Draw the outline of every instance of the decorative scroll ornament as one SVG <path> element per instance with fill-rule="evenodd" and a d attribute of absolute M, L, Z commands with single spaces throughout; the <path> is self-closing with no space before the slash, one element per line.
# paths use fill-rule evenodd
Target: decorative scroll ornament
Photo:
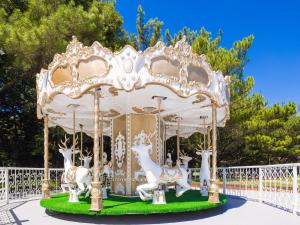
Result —
<path fill-rule="evenodd" d="M 121 170 L 123 163 L 126 147 L 125 149 L 126 144 L 125 142 L 125 138 L 120 131 L 116 139 L 115 140 L 115 147 L 114 151 L 118 168 L 117 175 L 119 174 L 119 175 L 123 174 L 123 171 Z"/>
<path fill-rule="evenodd" d="M 155 83 L 172 88 L 178 95 L 187 97 L 199 92 L 206 94 L 219 103 L 218 97 L 213 91 L 216 78 L 216 72 L 212 70 L 204 55 L 198 55 L 192 52 L 191 47 L 184 38 L 176 43 L 175 46 L 165 46 L 162 42 L 158 42 L 155 46 L 150 47 L 143 52 L 138 52 L 132 47 L 127 45 L 120 52 L 114 52 L 104 47 L 100 43 L 95 42 L 90 46 L 85 46 L 74 37 L 68 46 L 65 53 L 55 55 L 53 60 L 49 65 L 47 70 L 42 70 L 37 76 L 37 87 L 38 103 L 43 107 L 45 103 L 42 98 L 48 101 L 60 92 L 72 98 L 77 98 L 93 86 L 104 83 L 110 85 L 115 89 L 130 91 L 137 87 L 143 87 L 149 83 Z M 156 74 L 151 70 L 152 60 L 160 57 L 165 57 L 167 61 L 171 60 L 179 62 L 178 69 L 178 76 L 169 76 L 163 72 Z M 207 82 L 203 82 L 193 78 L 187 79 L 191 73 L 189 71 L 189 65 L 203 70 L 208 75 L 206 76 Z M 80 70 L 80 65 L 84 66 L 87 63 L 95 63 L 95 67 L 101 65 L 102 71 L 94 74 L 84 75 L 87 69 Z M 59 81 L 53 83 L 53 74 L 57 70 L 57 77 L 55 76 Z M 117 93 L 113 91 L 115 96 Z M 94 67 L 87 67 L 91 69 Z"/>

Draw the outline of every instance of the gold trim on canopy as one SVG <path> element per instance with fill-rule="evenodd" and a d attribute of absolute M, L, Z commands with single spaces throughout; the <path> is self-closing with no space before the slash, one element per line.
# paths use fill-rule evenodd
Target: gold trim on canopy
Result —
<path fill-rule="evenodd" d="M 90 46 L 85 46 L 74 37 L 68 46 L 65 53 L 55 55 L 53 60 L 49 65 L 47 70 L 43 69 L 37 76 L 38 118 L 42 118 L 42 113 L 40 110 L 58 94 L 63 94 L 71 98 L 78 98 L 91 89 L 95 87 L 104 85 L 111 86 L 114 94 L 117 94 L 117 90 L 133 91 L 133 90 L 145 87 L 149 84 L 155 84 L 167 87 L 179 96 L 184 97 L 189 97 L 196 94 L 205 94 L 219 105 L 226 105 L 229 101 L 228 93 L 229 84 L 228 79 L 223 77 L 222 73 L 213 71 L 208 63 L 204 55 L 198 55 L 192 52 L 191 47 L 186 43 L 185 39 L 180 40 L 175 46 L 165 46 L 162 42 L 158 42 L 155 46 L 147 49 L 143 52 L 138 52 L 130 46 L 126 46 L 120 51 L 115 53 L 104 47 L 99 42 L 95 42 Z M 161 64 L 166 66 L 162 69 Z M 154 65 L 159 62 L 158 66 Z"/>

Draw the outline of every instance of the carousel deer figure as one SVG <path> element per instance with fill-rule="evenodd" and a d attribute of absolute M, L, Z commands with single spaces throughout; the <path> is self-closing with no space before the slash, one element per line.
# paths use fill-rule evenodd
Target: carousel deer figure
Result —
<path fill-rule="evenodd" d="M 167 153 L 166 165 L 164 166 L 172 167 L 173 163 L 171 156 L 171 153 Z"/>
<path fill-rule="evenodd" d="M 178 166 L 171 168 L 162 167 L 155 163 L 151 158 L 149 152 L 152 148 L 152 144 L 146 144 L 140 143 L 132 147 L 133 152 L 137 155 L 139 163 L 145 173 L 147 182 L 148 183 L 137 186 L 137 190 L 142 200 L 148 200 L 153 198 L 153 195 L 148 192 L 158 188 L 160 184 L 166 184 L 171 182 L 175 182 L 180 188 L 176 188 L 176 196 L 178 197 L 182 195 L 186 191 L 190 189 L 190 185 L 188 183 L 188 173 L 186 169 Z"/>
<path fill-rule="evenodd" d="M 64 179 L 64 183 L 68 184 L 68 185 L 70 192 L 70 197 L 69 201 L 74 202 L 78 201 L 78 196 L 85 191 L 87 186 L 87 192 L 85 196 L 86 197 L 88 197 L 90 193 L 91 189 L 91 185 L 92 177 L 90 172 L 88 168 L 72 166 L 72 155 L 73 151 L 79 151 L 76 149 L 68 148 L 67 143 L 69 139 L 68 139 L 65 134 L 65 140 L 61 142 L 61 146 L 59 143 L 59 152 L 63 155 L 64 159 L 64 175 L 65 173 Z M 80 189 L 76 191 L 76 192 L 77 197 L 71 196 L 73 195 L 71 194 L 75 192 L 72 188 L 72 184 L 77 184 L 78 188 Z M 75 146 L 77 145 L 77 139 L 76 137 Z"/>
<path fill-rule="evenodd" d="M 196 153 L 197 155 L 201 155 L 202 161 L 201 159 L 200 177 L 200 191 L 203 196 L 207 196 L 208 194 L 208 190 L 210 186 L 210 156 L 212 153 L 210 145 L 207 150 L 202 144 L 197 146 L 200 147 L 198 148 Z"/>
<path fill-rule="evenodd" d="M 109 177 L 112 177 L 113 175 L 112 166 L 112 162 L 107 160 L 107 153 L 105 152 L 103 152 L 103 174 L 105 174 Z"/>
<path fill-rule="evenodd" d="M 91 151 L 90 151 L 86 149 L 85 151 L 86 153 L 87 154 L 82 156 L 84 157 L 79 157 L 80 160 L 83 161 L 83 167 L 89 169 L 90 169 L 90 163 L 92 159 L 92 155 Z"/>
<path fill-rule="evenodd" d="M 180 151 L 181 156 L 180 157 L 181 161 L 182 159 L 182 163 L 183 165 L 181 166 L 187 170 L 188 168 L 188 164 L 190 160 L 191 162 L 192 158 L 193 157 L 190 157 L 184 153 L 185 152 Z"/>

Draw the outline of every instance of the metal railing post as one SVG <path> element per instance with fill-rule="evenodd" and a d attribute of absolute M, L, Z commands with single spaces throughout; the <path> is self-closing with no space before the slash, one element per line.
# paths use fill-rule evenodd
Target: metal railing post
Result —
<path fill-rule="evenodd" d="M 9 169 L 7 168 L 5 168 L 5 199 L 7 205 L 9 202 Z"/>
<path fill-rule="evenodd" d="M 262 195 L 263 189 L 263 183 L 262 179 L 263 179 L 262 169 L 263 168 L 259 167 L 259 188 L 258 186 L 259 190 L 259 200 L 260 204 L 263 200 L 262 197 L 263 199 Z"/>
<path fill-rule="evenodd" d="M 298 185 L 297 182 L 298 177 L 297 174 L 297 166 L 295 165 L 293 165 L 293 214 L 296 215 L 297 213 L 297 205 L 298 201 L 297 186 Z"/>
<path fill-rule="evenodd" d="M 226 170 L 227 169 L 223 168 L 223 194 L 226 194 Z"/>

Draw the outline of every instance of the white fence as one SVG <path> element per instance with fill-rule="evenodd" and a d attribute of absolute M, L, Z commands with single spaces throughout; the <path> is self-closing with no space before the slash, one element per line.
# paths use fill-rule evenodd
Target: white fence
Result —
<path fill-rule="evenodd" d="M 237 196 L 266 203 L 291 212 L 295 214 L 300 213 L 300 163 L 295 164 L 285 164 L 261 166 L 230 167 L 218 168 L 218 175 L 220 192 L 229 195 Z M 194 168 L 191 171 L 192 189 L 199 189 L 200 186 L 199 181 L 200 169 Z"/>
<path fill-rule="evenodd" d="M 42 193 L 41 184 L 42 186 L 42 181 L 44 174 L 44 168 L 29 168 L 11 167 L 6 168 L 0 168 L 0 205 L 6 204 L 11 201 L 30 199 L 39 198 Z M 49 169 L 50 185 L 49 183 L 51 193 L 57 192 L 61 190 L 60 185 L 61 176 L 63 172 L 63 169 Z"/>
<path fill-rule="evenodd" d="M 300 213 L 300 163 L 298 164 L 288 164 L 261 166 L 231 167 L 217 168 L 220 191 L 225 194 L 242 197 L 270 204 L 294 213 Z M 38 198 L 41 196 L 41 187 L 43 175 L 43 168 L 0 168 L 0 204 L 6 204 L 11 201 Z M 61 177 L 64 169 L 49 169 L 50 185 L 50 191 L 53 193 L 60 191 Z M 199 185 L 200 168 L 191 168 L 190 180 L 191 180 L 193 189 L 199 189 Z"/>

